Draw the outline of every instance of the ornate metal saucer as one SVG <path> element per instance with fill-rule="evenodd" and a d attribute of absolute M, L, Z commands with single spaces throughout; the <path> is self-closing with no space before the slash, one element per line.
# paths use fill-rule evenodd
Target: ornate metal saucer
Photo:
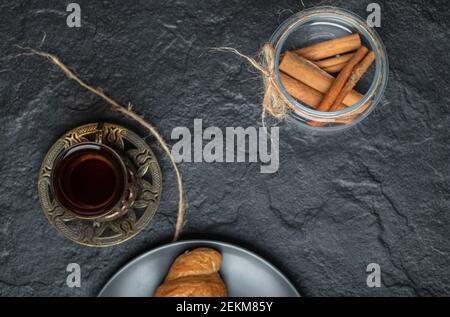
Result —
<path fill-rule="evenodd" d="M 155 156 L 148 144 L 141 138 L 133 132 L 123 127 L 109 123 L 93 123 L 78 127 L 68 132 L 55 142 L 45 157 L 40 170 L 38 185 L 38 195 L 43 210 L 48 220 L 62 235 L 78 244 L 95 247 L 105 247 L 119 244 L 137 235 L 152 219 L 159 205 L 162 189 L 162 177 L 160 168 Z M 74 144 L 89 141 L 94 141 L 99 132 L 103 135 L 103 142 L 129 158 L 135 166 L 139 179 L 140 186 L 136 201 L 131 209 L 124 215 L 112 221 L 102 222 L 91 220 L 83 220 L 76 217 L 60 205 L 54 197 L 51 186 L 51 176 L 55 161 L 60 153 Z"/>

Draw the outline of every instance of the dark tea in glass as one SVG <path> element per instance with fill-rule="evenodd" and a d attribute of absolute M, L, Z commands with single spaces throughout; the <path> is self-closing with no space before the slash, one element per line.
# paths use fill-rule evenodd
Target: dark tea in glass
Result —
<path fill-rule="evenodd" d="M 52 180 L 55 197 L 63 207 L 80 217 L 90 219 L 100 217 L 109 213 L 121 202 L 125 194 L 127 186 L 127 170 L 125 165 L 120 156 L 113 150 L 107 146 L 99 143 L 89 142 L 74 145 L 64 151 L 56 161 Z"/>

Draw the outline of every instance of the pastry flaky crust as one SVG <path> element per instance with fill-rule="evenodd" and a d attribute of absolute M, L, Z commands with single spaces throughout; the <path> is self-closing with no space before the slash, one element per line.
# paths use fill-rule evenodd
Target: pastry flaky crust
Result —
<path fill-rule="evenodd" d="M 172 265 L 164 282 L 156 291 L 154 296 L 159 297 L 227 297 L 227 292 L 224 283 L 219 274 L 221 263 L 221 254 L 217 251 L 210 248 L 198 248 L 191 251 L 188 251 L 178 257 Z"/>

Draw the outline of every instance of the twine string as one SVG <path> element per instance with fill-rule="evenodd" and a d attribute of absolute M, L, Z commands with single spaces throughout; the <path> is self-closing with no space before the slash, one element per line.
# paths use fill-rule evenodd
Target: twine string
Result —
<path fill-rule="evenodd" d="M 213 49 L 214 51 L 230 52 L 244 59 L 257 70 L 262 74 L 264 85 L 264 95 L 262 105 L 262 122 L 265 126 L 265 119 L 267 111 L 272 117 L 280 120 L 284 119 L 289 110 L 294 108 L 293 106 L 282 91 L 279 83 L 278 82 L 275 67 L 276 58 L 275 57 L 275 51 L 272 45 L 267 42 L 262 48 L 259 55 L 259 61 L 240 52 L 237 49 L 229 47 L 221 47 Z"/>
<path fill-rule="evenodd" d="M 37 55 L 48 60 L 55 65 L 70 79 L 74 81 L 81 86 L 104 100 L 111 106 L 112 110 L 120 113 L 126 117 L 135 121 L 148 130 L 157 140 L 168 157 L 174 170 L 176 175 L 179 195 L 178 202 L 178 211 L 173 240 L 177 241 L 180 235 L 184 224 L 186 205 L 184 197 L 184 193 L 181 174 L 168 146 L 164 139 L 154 126 L 145 120 L 135 112 L 131 110 L 131 106 L 129 103 L 128 107 L 122 105 L 104 93 L 103 89 L 94 87 L 86 83 L 82 80 L 71 70 L 55 55 L 40 51 L 27 47 L 23 47 L 17 46 L 20 48 L 31 52 L 32 54 Z"/>

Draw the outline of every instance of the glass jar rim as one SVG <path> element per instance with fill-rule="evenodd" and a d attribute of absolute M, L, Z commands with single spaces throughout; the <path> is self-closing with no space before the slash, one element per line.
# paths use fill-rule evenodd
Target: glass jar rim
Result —
<path fill-rule="evenodd" d="M 270 42 L 275 51 L 275 60 L 274 64 L 277 81 L 282 91 L 290 102 L 297 106 L 301 110 L 316 118 L 335 118 L 348 115 L 362 107 L 374 96 L 374 104 L 378 103 L 383 95 L 387 83 L 388 71 L 388 63 L 387 52 L 381 39 L 375 30 L 367 25 L 363 19 L 354 13 L 348 10 L 332 6 L 321 6 L 313 8 L 306 9 L 288 18 L 278 27 L 270 38 Z M 301 26 L 313 20 L 318 17 L 334 17 L 349 23 L 359 31 L 370 44 L 374 51 L 375 55 L 375 73 L 370 87 L 364 95 L 363 98 L 353 105 L 334 112 L 324 112 L 318 111 L 307 106 L 290 95 L 282 84 L 280 76 L 279 63 L 283 46 L 289 36 Z M 373 107 L 369 107 L 369 111 L 366 112 L 365 115 L 361 115 L 361 119 L 367 115 Z"/>

